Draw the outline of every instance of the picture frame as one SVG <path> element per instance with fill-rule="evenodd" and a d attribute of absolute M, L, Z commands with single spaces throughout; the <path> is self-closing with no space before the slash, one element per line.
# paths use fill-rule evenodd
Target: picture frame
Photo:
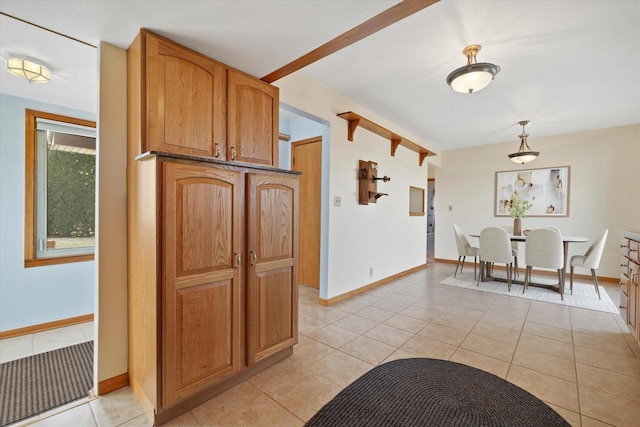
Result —
<path fill-rule="evenodd" d="M 522 200 L 532 204 L 531 208 L 526 211 L 526 217 L 568 217 L 570 200 L 570 166 L 553 167 L 504 171 L 495 172 L 495 183 L 494 216 L 498 217 L 511 216 L 508 207 L 509 201 L 513 194 L 518 194 Z"/>

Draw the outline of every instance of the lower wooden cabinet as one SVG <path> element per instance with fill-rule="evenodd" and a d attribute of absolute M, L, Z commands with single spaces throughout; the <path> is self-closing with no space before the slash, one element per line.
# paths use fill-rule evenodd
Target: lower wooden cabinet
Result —
<path fill-rule="evenodd" d="M 640 344 L 640 233 L 628 232 L 623 231 L 623 237 L 621 241 L 621 275 L 620 286 L 621 292 L 620 301 L 621 315 Z"/>
<path fill-rule="evenodd" d="M 129 174 L 129 344 L 130 385 L 155 423 L 161 423 L 199 403 L 202 398 L 232 386 L 238 377 L 257 371 L 287 353 L 297 341 L 297 325 L 298 179 L 296 174 L 282 171 L 178 160 L 164 156 L 151 156 L 136 162 Z"/>

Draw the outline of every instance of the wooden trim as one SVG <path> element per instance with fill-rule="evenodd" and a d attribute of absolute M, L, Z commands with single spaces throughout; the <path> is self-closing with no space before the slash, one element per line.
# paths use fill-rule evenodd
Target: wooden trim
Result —
<path fill-rule="evenodd" d="M 121 388 L 127 386 L 129 383 L 129 378 L 128 373 L 124 373 L 105 380 L 98 383 L 98 396 L 104 395 Z"/>
<path fill-rule="evenodd" d="M 88 314 L 74 317 L 40 324 L 39 324 L 16 329 L 0 332 L 0 339 L 10 338 L 44 331 L 58 328 L 92 321 L 94 320 L 94 314 Z"/>
<path fill-rule="evenodd" d="M 427 264 L 423 264 L 413 268 L 403 271 L 393 275 L 356 289 L 329 299 L 318 298 L 319 305 L 328 306 L 344 300 L 356 295 L 363 293 L 381 285 L 385 284 L 402 277 L 413 273 L 420 270 L 427 268 Z"/>
<path fill-rule="evenodd" d="M 439 1 L 440 0 L 404 0 L 335 38 L 267 75 L 262 78 L 263 81 L 270 83 L 282 78 L 342 49 L 367 37 Z"/>
<path fill-rule="evenodd" d="M 619 283 L 620 278 L 616 278 L 601 276 L 597 276 L 599 282 L 614 283 Z M 557 277 L 557 271 L 541 270 L 533 269 L 532 272 L 536 274 L 555 276 Z M 435 262 L 453 264 L 457 264 L 457 260 L 444 259 L 438 258 L 433 259 Z M 574 274 L 574 278 L 590 281 L 590 283 L 592 279 L 591 275 L 579 274 Z M 493 269 L 502 270 L 506 270 L 505 266 L 499 265 L 495 265 Z M 465 260 L 464 265 L 467 266 L 473 266 L 473 263 Z M 524 268 L 519 268 L 517 272 L 524 274 L 525 270 Z M 567 270 L 566 274 L 568 279 L 569 272 Z"/>
<path fill-rule="evenodd" d="M 24 267 L 26 268 L 43 266 L 79 262 L 88 261 L 92 261 L 96 258 L 94 254 L 86 254 L 82 255 L 78 255 L 46 258 L 25 259 L 24 263 Z"/>

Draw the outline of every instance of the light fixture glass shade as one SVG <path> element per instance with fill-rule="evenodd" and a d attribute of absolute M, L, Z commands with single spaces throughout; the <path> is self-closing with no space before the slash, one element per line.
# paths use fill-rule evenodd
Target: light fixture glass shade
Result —
<path fill-rule="evenodd" d="M 489 63 L 476 63 L 476 54 L 481 49 L 481 45 L 472 45 L 467 47 L 463 50 L 463 54 L 468 57 L 468 64 L 455 70 L 449 74 L 446 80 L 447 84 L 451 86 L 454 91 L 461 93 L 471 93 L 476 92 L 488 86 L 500 70 L 499 66 Z"/>
<path fill-rule="evenodd" d="M 29 81 L 29 83 L 33 82 L 40 83 L 46 83 L 50 80 L 51 68 L 47 65 L 34 59 L 22 57 L 15 55 L 10 55 L 6 62 L 6 69 L 9 73 L 25 79 Z"/>
<path fill-rule="evenodd" d="M 512 162 L 516 163 L 523 164 L 530 162 L 536 159 L 540 152 L 532 151 L 528 145 L 527 138 L 530 135 L 525 132 L 524 128 L 530 121 L 526 120 L 518 123 L 522 126 L 522 133 L 518 136 L 521 140 L 520 145 L 518 151 L 514 153 L 508 154 L 508 156 Z"/>

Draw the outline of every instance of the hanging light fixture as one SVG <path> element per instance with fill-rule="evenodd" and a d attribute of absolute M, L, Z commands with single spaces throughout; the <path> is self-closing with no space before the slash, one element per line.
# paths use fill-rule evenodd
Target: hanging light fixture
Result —
<path fill-rule="evenodd" d="M 532 161 L 536 159 L 539 154 L 539 152 L 532 151 L 528 145 L 527 141 L 527 137 L 530 135 L 525 132 L 525 126 L 530 122 L 527 120 L 518 122 L 522 127 L 522 132 L 519 136 L 521 140 L 519 148 L 516 153 L 512 153 L 508 155 L 512 162 L 517 163 L 524 164 Z"/>
<path fill-rule="evenodd" d="M 479 91 L 489 85 L 495 76 L 500 70 L 499 66 L 489 63 L 477 63 L 476 56 L 481 49 L 481 45 L 471 45 L 464 48 L 463 53 L 467 58 L 468 64 L 455 70 L 449 74 L 446 80 L 447 84 L 451 86 L 454 91 L 461 93 L 471 93 Z"/>
<path fill-rule="evenodd" d="M 30 83 L 34 82 L 39 83 L 49 83 L 52 68 L 42 62 L 31 58 L 23 57 L 16 55 L 10 54 L 6 62 L 6 71 L 16 76 L 26 79 Z"/>

